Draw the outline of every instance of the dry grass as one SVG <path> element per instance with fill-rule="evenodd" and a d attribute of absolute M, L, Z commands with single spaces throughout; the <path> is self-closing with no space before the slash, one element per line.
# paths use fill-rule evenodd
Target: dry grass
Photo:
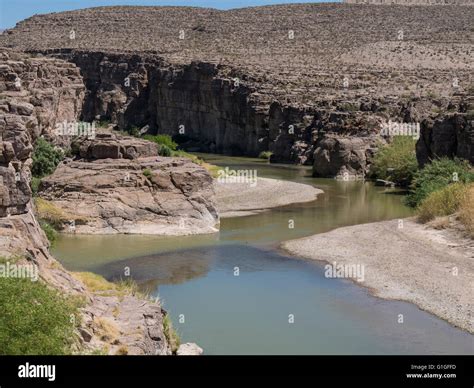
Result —
<path fill-rule="evenodd" d="M 174 328 L 172 324 L 172 322 L 169 316 L 170 315 L 166 315 L 163 320 L 163 325 L 164 333 L 166 337 L 171 348 L 172 354 L 176 353 L 180 345 L 180 338 L 177 332 Z"/>
<path fill-rule="evenodd" d="M 117 287 L 115 284 L 108 281 L 101 276 L 90 272 L 73 272 L 72 275 L 83 283 L 90 292 L 96 292 L 117 291 Z"/>
<path fill-rule="evenodd" d="M 37 197 L 35 200 L 36 210 L 39 218 L 46 221 L 57 230 L 62 229 L 63 225 L 70 222 L 73 220 L 77 223 L 84 223 L 88 220 L 81 216 L 75 215 L 64 210 L 60 208 L 51 202 L 42 198 Z"/>
<path fill-rule="evenodd" d="M 217 178 L 218 176 L 218 171 L 219 171 L 221 167 L 205 162 L 202 162 L 201 166 L 207 169 L 213 178 Z"/>
<path fill-rule="evenodd" d="M 438 217 L 433 220 L 429 222 L 429 226 L 430 226 L 435 229 L 440 230 L 450 227 L 451 223 L 450 216 L 446 216 L 444 217 Z"/>
<path fill-rule="evenodd" d="M 120 331 L 117 326 L 114 322 L 104 317 L 95 317 L 94 320 L 95 329 L 100 339 L 105 342 L 112 343 L 116 341 L 120 336 Z"/>
<path fill-rule="evenodd" d="M 72 275 L 83 283 L 89 291 L 96 293 L 115 295 L 116 296 L 122 297 L 126 295 L 130 295 L 145 298 L 148 296 L 139 291 L 137 283 L 131 279 L 120 280 L 116 283 L 109 282 L 104 278 L 97 274 L 89 272 L 73 272 Z"/>
<path fill-rule="evenodd" d="M 466 229 L 472 238 L 474 238 L 474 184 L 470 184 L 467 189 L 465 195 L 460 204 L 459 209 L 459 219 Z"/>
<path fill-rule="evenodd" d="M 115 354 L 118 355 L 128 355 L 128 351 L 129 351 L 127 346 L 121 346 L 116 352 Z"/>
<path fill-rule="evenodd" d="M 431 193 L 427 198 L 425 198 L 417 209 L 418 219 L 421 223 L 426 223 L 438 217 L 443 217 L 451 215 L 457 212 L 460 206 L 461 202 L 465 196 L 468 187 L 464 184 L 456 183 L 455 184 L 451 184 L 441 189 Z"/>

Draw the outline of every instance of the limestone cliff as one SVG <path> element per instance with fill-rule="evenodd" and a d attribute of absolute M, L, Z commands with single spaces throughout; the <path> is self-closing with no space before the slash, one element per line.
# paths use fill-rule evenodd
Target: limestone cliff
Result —
<path fill-rule="evenodd" d="M 33 57 L 9 50 L 1 50 L 0 62 L 0 257 L 36 265 L 40 278 L 49 285 L 69 295 L 81 296 L 85 303 L 81 309 L 82 321 L 78 323 L 76 352 L 88 352 L 101 351 L 113 354 L 119 352 L 129 354 L 171 354 L 163 328 L 164 313 L 158 303 L 151 303 L 133 295 L 100 295 L 86 288 L 84 284 L 65 270 L 49 253 L 49 244 L 35 216 L 34 204 L 31 197 L 30 178 L 31 157 L 35 140 L 40 136 L 48 137 L 53 141 L 61 142 L 55 135 L 53 129 L 55 124 L 63 120 L 77 120 L 81 112 L 85 89 L 79 70 L 72 64 L 57 59 Z M 109 327 L 114 327 L 117 336 L 113 338 L 103 335 L 104 321 Z"/>
<path fill-rule="evenodd" d="M 262 151 L 273 151 L 272 161 L 312 164 L 315 176 L 332 176 L 346 172 L 361 174 L 366 173 L 380 138 L 381 125 L 389 121 L 405 123 L 425 122 L 426 131 L 436 122 L 455 115 L 466 121 L 465 135 L 459 136 L 461 155 L 472 161 L 472 127 L 469 123 L 473 51 L 471 26 L 474 8 L 451 5 L 440 7 L 419 7 L 336 4 L 295 4 L 224 11 L 186 7 L 105 7 L 31 17 L 0 36 L 0 44 L 63 58 L 75 63 L 81 70 L 88 92 L 83 114 L 85 120 L 96 118 L 110 120 L 121 129 L 146 126 L 150 132 L 173 134 L 187 149 L 242 155 L 256 156 Z M 438 148 L 424 139 L 425 155 L 435 155 Z"/>

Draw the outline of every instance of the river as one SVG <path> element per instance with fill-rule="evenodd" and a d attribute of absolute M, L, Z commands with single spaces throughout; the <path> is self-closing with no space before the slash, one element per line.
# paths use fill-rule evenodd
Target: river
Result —
<path fill-rule="evenodd" d="M 126 235 L 104 236 L 61 236 L 52 252 L 68 270 L 96 272 L 113 281 L 121 277 L 128 268 L 134 280 L 153 297 L 159 296 L 183 342 L 197 342 L 209 354 L 473 354 L 473 337 L 409 303 L 385 300 L 371 296 L 367 290 L 347 280 L 329 279 L 324 276 L 324 264 L 292 258 L 277 248 L 281 241 L 302 237 L 344 226 L 410 216 L 411 211 L 401 203 L 403 196 L 396 190 L 376 187 L 371 183 L 312 178 L 310 168 L 284 165 L 271 165 L 262 160 L 214 155 L 201 155 L 210 163 L 235 169 L 257 169 L 259 177 L 283 179 L 314 185 L 325 192 L 314 202 L 292 205 L 245 217 L 222 219 L 220 233 L 201 236 L 167 237 Z"/>

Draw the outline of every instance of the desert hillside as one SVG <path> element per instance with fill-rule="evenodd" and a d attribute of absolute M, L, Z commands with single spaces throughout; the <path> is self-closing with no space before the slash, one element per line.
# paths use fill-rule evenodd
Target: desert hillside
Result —
<path fill-rule="evenodd" d="M 388 122 L 420 123 L 423 140 L 418 147 L 420 164 L 439 153 L 473 159 L 470 121 L 465 112 L 472 111 L 472 77 L 474 53 L 474 7 L 461 5 L 421 6 L 325 3 L 283 5 L 245 8 L 226 11 L 204 8 L 182 7 L 103 7 L 33 16 L 0 35 L 0 47 L 58 56 L 74 63 L 81 69 L 89 93 L 83 111 L 83 119 L 111 120 L 121 129 L 149 126 L 150 132 L 177 135 L 178 128 L 185 128 L 188 149 L 255 156 L 264 151 L 272 151 L 274 160 L 315 165 L 315 175 L 333 176 L 343 172 L 365 173 L 375 150 L 380 127 Z M 350 140 L 332 139 L 332 134 L 358 137 Z M 452 118 L 452 114 L 462 114 L 461 120 Z M 439 131 L 441 135 L 430 135 L 432 130 Z"/>

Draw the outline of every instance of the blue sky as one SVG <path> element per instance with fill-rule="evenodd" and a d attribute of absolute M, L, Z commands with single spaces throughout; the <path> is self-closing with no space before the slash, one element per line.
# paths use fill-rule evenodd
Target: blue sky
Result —
<path fill-rule="evenodd" d="M 339 0 L 244 0 L 0 0 L 0 29 L 11 28 L 19 21 L 31 16 L 35 14 L 39 14 L 100 6 L 123 5 L 166 5 L 212 7 L 212 8 L 225 9 L 274 4 L 291 3 L 336 2 Z"/>

